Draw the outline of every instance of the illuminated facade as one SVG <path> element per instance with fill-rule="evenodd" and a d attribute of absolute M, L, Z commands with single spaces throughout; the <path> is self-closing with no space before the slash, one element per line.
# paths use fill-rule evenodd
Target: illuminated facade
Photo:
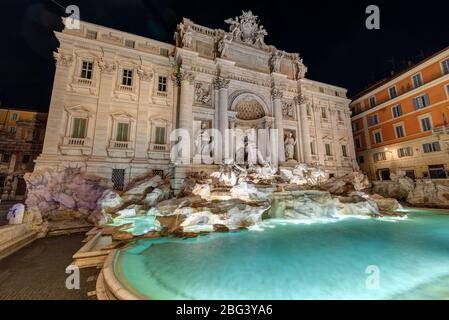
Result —
<path fill-rule="evenodd" d="M 352 122 L 357 158 L 361 169 L 373 179 L 389 179 L 389 175 L 399 169 L 405 171 L 410 178 L 426 178 L 441 179 L 448 178 L 449 162 L 449 47 L 440 52 L 408 69 L 372 87 L 356 96 L 350 106 L 353 113 Z"/>
<path fill-rule="evenodd" d="M 55 56 L 57 63 L 47 130 L 43 152 L 37 161 L 38 167 L 80 167 L 86 171 L 111 179 L 119 190 L 132 178 L 150 171 L 167 172 L 170 167 L 170 151 L 177 137 L 169 136 L 173 129 L 182 128 L 187 131 L 191 142 L 190 151 L 175 174 L 179 181 L 190 171 L 215 171 L 225 158 L 236 159 L 224 146 L 213 146 L 203 131 L 214 128 L 224 132 L 228 129 L 277 129 L 277 137 L 265 137 L 267 142 L 261 145 L 256 162 L 265 162 L 281 166 L 293 166 L 299 162 L 322 165 L 329 174 L 340 175 L 353 171 L 356 166 L 350 119 L 349 101 L 343 88 L 307 79 L 305 76 L 307 69 L 297 53 L 287 53 L 264 43 L 266 32 L 251 12 L 244 12 L 239 18 L 225 20 L 229 25 L 229 31 L 204 27 L 185 19 L 177 26 L 174 45 L 84 22 L 79 30 L 65 30 L 55 33 L 60 45 Z M 205 163 L 201 157 L 205 153 L 212 156 L 212 163 Z M 280 141 L 274 148 L 273 140 Z"/>

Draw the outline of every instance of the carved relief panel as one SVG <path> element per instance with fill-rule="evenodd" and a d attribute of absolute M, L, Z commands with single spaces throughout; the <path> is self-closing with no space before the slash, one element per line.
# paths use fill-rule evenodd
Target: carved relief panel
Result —
<path fill-rule="evenodd" d="M 196 105 L 209 106 L 213 105 L 211 103 L 212 98 L 211 93 L 211 84 L 197 81 L 196 83 L 195 81 L 195 86 L 194 101 Z"/>

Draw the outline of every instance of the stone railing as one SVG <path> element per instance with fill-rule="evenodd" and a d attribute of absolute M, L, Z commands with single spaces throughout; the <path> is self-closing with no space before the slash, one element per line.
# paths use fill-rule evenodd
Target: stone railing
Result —
<path fill-rule="evenodd" d="M 150 151 L 164 152 L 169 150 L 169 145 L 167 144 L 158 144 L 150 143 Z"/>
<path fill-rule="evenodd" d="M 167 96 L 167 92 L 165 92 L 157 91 L 156 94 L 156 96 L 162 98 L 166 98 Z"/>
<path fill-rule="evenodd" d="M 82 147 L 86 145 L 87 145 L 87 139 L 85 138 L 80 138 L 64 137 L 64 145 L 71 146 L 78 146 Z"/>
<path fill-rule="evenodd" d="M 133 86 L 124 85 L 120 85 L 119 88 L 120 91 L 128 92 L 132 92 L 133 90 Z"/>
<path fill-rule="evenodd" d="M 433 134 L 449 134 L 449 125 L 442 125 L 434 127 L 432 129 Z"/>
<path fill-rule="evenodd" d="M 109 148 L 116 149 L 131 149 L 132 143 L 131 141 L 119 141 L 111 140 L 110 143 Z"/>
<path fill-rule="evenodd" d="M 92 79 L 83 78 L 79 78 L 79 77 L 75 79 L 77 84 L 81 86 L 89 86 L 89 87 L 93 85 Z"/>

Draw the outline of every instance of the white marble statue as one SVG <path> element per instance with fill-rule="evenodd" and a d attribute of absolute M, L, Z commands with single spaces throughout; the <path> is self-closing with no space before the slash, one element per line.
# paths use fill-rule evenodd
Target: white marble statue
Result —
<path fill-rule="evenodd" d="M 286 52 L 277 50 L 272 56 L 270 60 L 270 66 L 271 72 L 280 72 L 280 68 L 282 60 Z"/>
<path fill-rule="evenodd" d="M 247 160 L 248 164 L 256 164 L 258 163 L 257 146 L 255 136 L 256 135 L 252 133 L 247 135 L 248 138 L 246 148 L 247 156 Z"/>
<path fill-rule="evenodd" d="M 191 48 L 192 46 L 192 39 L 193 41 L 192 34 L 192 29 L 190 25 L 188 27 L 187 25 L 185 32 L 183 33 L 182 40 L 182 46 L 186 48 Z"/>
<path fill-rule="evenodd" d="M 304 78 L 306 70 L 306 69 L 303 63 L 303 60 L 300 58 L 298 53 L 294 53 L 293 56 L 293 60 L 292 60 L 295 71 L 294 75 L 294 79 L 297 80 Z"/>
<path fill-rule="evenodd" d="M 195 153 L 200 154 L 203 158 L 203 156 L 210 157 L 210 154 L 212 150 L 211 147 L 211 137 L 208 131 L 208 127 L 206 122 L 202 122 L 201 127 L 198 131 L 196 135 L 195 142 Z"/>
<path fill-rule="evenodd" d="M 294 161 L 294 149 L 297 143 L 291 132 L 288 132 L 284 142 L 285 155 L 286 161 Z"/>
<path fill-rule="evenodd" d="M 266 30 L 264 29 L 263 25 L 259 25 L 258 17 L 254 15 L 251 11 L 243 11 L 241 16 L 225 20 L 225 23 L 229 24 L 229 32 L 225 35 L 225 39 L 229 41 L 237 40 L 246 44 L 256 46 L 265 47 L 264 38 L 267 34 Z"/>

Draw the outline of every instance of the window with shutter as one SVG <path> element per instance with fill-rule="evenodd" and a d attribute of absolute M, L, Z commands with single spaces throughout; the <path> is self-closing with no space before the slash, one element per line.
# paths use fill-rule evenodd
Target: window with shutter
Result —
<path fill-rule="evenodd" d="M 418 96 L 413 99 L 414 109 L 414 110 L 418 110 L 426 107 L 430 105 L 430 102 L 428 94 L 423 94 L 425 95 Z"/>
<path fill-rule="evenodd" d="M 128 141 L 129 125 L 128 123 L 118 123 L 117 126 L 116 141 Z"/>
<path fill-rule="evenodd" d="M 84 139 L 86 136 L 86 129 L 87 119 L 83 118 L 73 118 L 72 127 L 72 132 L 71 137 L 73 138 L 77 138 Z"/>
<path fill-rule="evenodd" d="M 156 127 L 155 132 L 155 143 L 158 144 L 165 144 L 165 128 L 163 127 Z"/>
<path fill-rule="evenodd" d="M 442 62 L 442 66 L 443 74 L 449 74 L 449 59 L 447 59 Z"/>

